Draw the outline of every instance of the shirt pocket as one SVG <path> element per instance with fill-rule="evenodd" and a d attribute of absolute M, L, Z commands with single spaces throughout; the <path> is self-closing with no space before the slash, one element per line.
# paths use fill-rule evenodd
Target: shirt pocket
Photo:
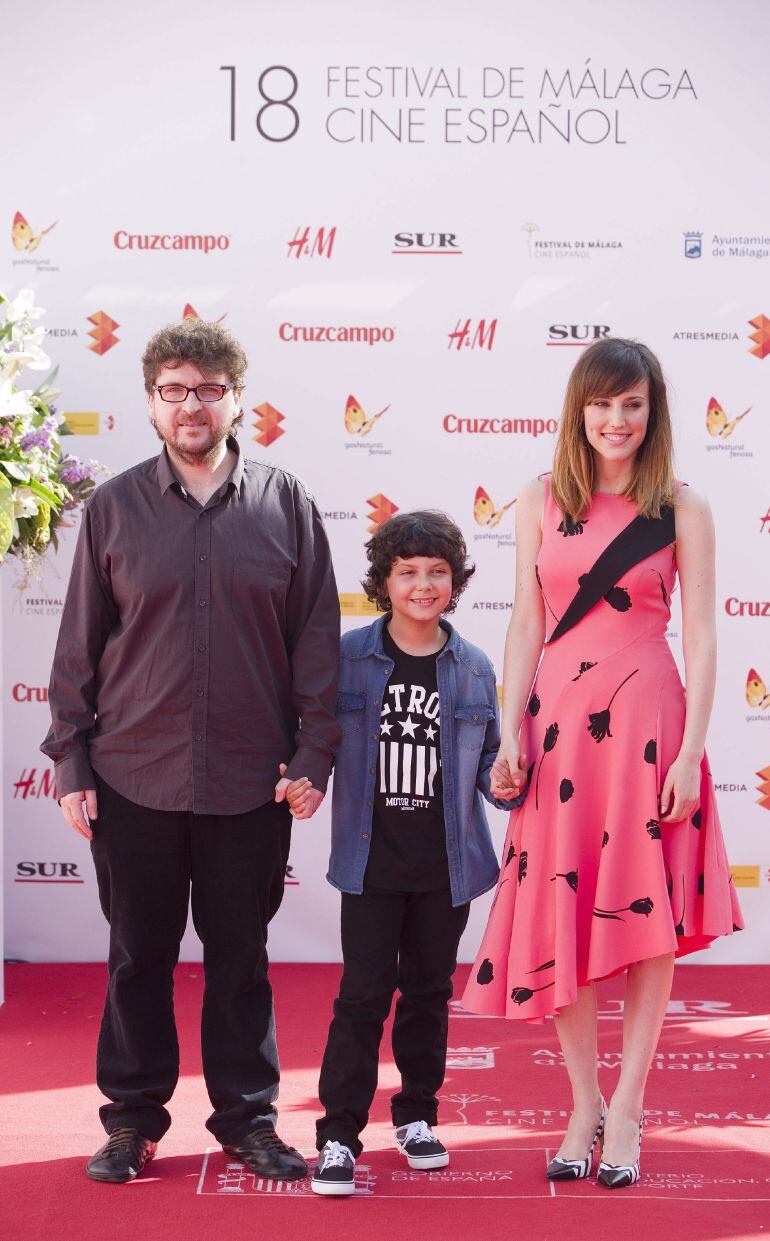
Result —
<path fill-rule="evenodd" d="M 463 750 L 480 751 L 485 737 L 487 723 L 494 718 L 493 708 L 487 703 L 457 705 L 454 713 L 456 738 L 458 747 Z"/>
<path fill-rule="evenodd" d="M 336 717 L 343 734 L 356 732 L 364 728 L 365 720 L 366 694 L 361 692 L 339 690 L 337 694 L 335 710 Z"/>

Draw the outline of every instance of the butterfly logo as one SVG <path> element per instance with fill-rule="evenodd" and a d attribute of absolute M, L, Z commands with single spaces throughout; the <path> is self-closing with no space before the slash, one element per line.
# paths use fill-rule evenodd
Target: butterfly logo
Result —
<path fill-rule="evenodd" d="M 751 407 L 730 421 L 725 411 L 716 398 L 711 397 L 709 401 L 706 418 L 706 424 L 708 432 L 711 436 L 725 439 L 730 437 L 738 423 L 750 412 Z"/>
<path fill-rule="evenodd" d="M 369 434 L 376 421 L 390 408 L 389 404 L 372 417 L 368 418 L 360 404 L 354 396 L 350 395 L 347 400 L 345 412 L 345 426 L 348 434 L 365 436 Z"/>
<path fill-rule="evenodd" d="M 53 229 L 58 221 L 48 227 L 38 234 L 35 234 L 25 217 L 17 211 L 13 220 L 12 233 L 12 241 L 16 250 L 23 250 L 32 253 L 37 249 L 43 237 Z"/>
<path fill-rule="evenodd" d="M 753 668 L 748 671 L 746 686 L 746 699 L 749 706 L 763 710 L 770 708 L 770 694 L 764 681 L 758 672 Z"/>
<path fill-rule="evenodd" d="M 504 515 L 514 504 L 515 499 L 497 510 L 494 503 L 484 487 L 478 486 L 474 500 L 474 518 L 479 525 L 485 525 L 492 528 L 498 525 Z"/>

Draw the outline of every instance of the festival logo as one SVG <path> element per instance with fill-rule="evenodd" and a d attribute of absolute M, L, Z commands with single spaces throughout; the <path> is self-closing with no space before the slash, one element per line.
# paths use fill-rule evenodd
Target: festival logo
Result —
<path fill-rule="evenodd" d="M 29 686 L 20 682 L 13 685 L 11 695 L 14 702 L 21 703 L 39 703 L 44 704 L 48 702 L 48 691 L 47 687 L 41 686 Z"/>
<path fill-rule="evenodd" d="M 732 439 L 737 426 L 751 411 L 752 407 L 748 407 L 741 413 L 733 417 L 727 413 L 721 403 L 716 397 L 712 396 L 709 400 L 706 415 L 706 427 L 708 434 L 717 442 L 707 445 L 707 451 L 727 451 L 731 460 L 735 457 L 753 458 L 753 451 L 746 449 L 742 441 Z"/>
<path fill-rule="evenodd" d="M 184 308 L 182 316 L 183 320 L 188 318 L 197 319 L 201 319 L 201 317 L 195 309 L 190 303 L 187 303 Z M 220 323 L 227 317 L 227 312 L 217 319 L 211 322 Z"/>
<path fill-rule="evenodd" d="M 514 537 L 511 528 L 498 532 L 497 528 L 505 516 L 515 503 L 515 498 L 499 506 L 490 496 L 483 487 L 479 486 L 476 491 L 473 506 L 473 513 L 476 524 L 484 528 L 484 532 L 474 534 L 474 541 L 482 540 L 494 542 L 501 547 L 512 547 L 514 543 Z"/>
<path fill-rule="evenodd" d="M 87 348 L 100 356 L 105 353 L 119 342 L 114 332 L 120 325 L 103 311 L 98 311 L 88 317 L 88 321 L 92 323 L 94 327 L 86 334 L 92 338 L 92 342 L 88 344 Z"/>
<path fill-rule="evenodd" d="M 381 343 L 392 343 L 395 339 L 396 331 L 394 327 L 365 326 L 357 325 L 297 325 L 287 322 L 279 324 L 278 332 L 279 338 L 283 343 L 326 343 L 365 344 L 371 347 Z"/>
<path fill-rule="evenodd" d="M 446 1070 L 483 1070 L 495 1068 L 495 1052 L 500 1048 L 479 1046 L 480 1047 L 467 1047 L 447 1048 Z"/>
<path fill-rule="evenodd" d="M 587 260 L 601 254 L 619 254 L 623 249 L 623 242 L 617 238 L 583 237 L 535 237 L 541 231 L 539 225 L 533 222 L 525 222 L 520 229 L 526 234 L 529 259 L 558 261 L 567 260 Z"/>
<path fill-rule="evenodd" d="M 548 331 L 547 347 L 585 347 L 597 340 L 602 339 L 610 335 L 612 330 L 609 325 L 585 324 L 551 324 Z"/>
<path fill-rule="evenodd" d="M 28 769 L 24 768 L 19 777 L 13 784 L 13 798 L 22 800 L 48 798 L 57 800 L 57 794 L 55 780 L 55 773 L 53 767 L 39 769 L 35 766 Z"/>
<path fill-rule="evenodd" d="M 325 227 L 318 228 L 313 235 L 310 227 L 299 228 L 295 231 L 294 238 L 288 241 L 287 257 L 299 260 L 304 257 L 312 258 L 314 257 L 331 259 L 337 231 L 336 226 L 327 230 Z"/>
<path fill-rule="evenodd" d="M 395 235 L 391 253 L 395 255 L 438 255 L 445 256 L 462 255 L 463 251 L 458 245 L 456 233 L 444 233 L 400 232 Z"/>
<path fill-rule="evenodd" d="M 386 521 L 398 511 L 398 507 L 383 494 L 379 493 L 365 501 L 372 511 L 367 515 L 371 524 L 367 528 L 368 533 L 372 534 Z"/>
<path fill-rule="evenodd" d="M 14 883 L 83 884 L 84 880 L 79 874 L 77 862 L 42 862 L 20 861 L 16 868 Z"/>
<path fill-rule="evenodd" d="M 770 766 L 760 770 L 756 773 L 761 783 L 756 787 L 761 796 L 757 800 L 757 804 L 766 810 L 770 810 Z"/>
<path fill-rule="evenodd" d="M 458 320 L 455 329 L 448 334 L 449 343 L 447 348 L 459 351 L 465 348 L 474 349 L 484 349 L 492 351 L 498 320 L 495 318 L 488 321 L 484 318 L 474 322 L 470 319 Z"/>
<path fill-rule="evenodd" d="M 346 443 L 346 448 L 365 448 L 370 456 L 391 456 L 391 450 L 386 448 L 382 441 L 373 441 L 368 438 L 374 426 L 378 421 L 390 408 L 390 403 L 375 414 L 369 417 L 354 395 L 350 395 L 347 400 L 344 416 L 345 427 L 349 436 L 353 437 Z"/>
<path fill-rule="evenodd" d="M 699 259 L 702 255 L 702 238 L 703 234 L 698 232 L 684 232 L 684 256 L 689 259 Z"/>
<path fill-rule="evenodd" d="M 285 419 L 284 415 L 268 402 L 264 402 L 251 411 L 256 415 L 254 422 L 256 433 L 253 438 L 259 444 L 264 447 L 268 447 L 286 432 L 280 425 Z"/>
<path fill-rule="evenodd" d="M 288 1181 L 265 1177 L 238 1161 L 233 1160 L 217 1149 L 206 1152 L 197 1185 L 197 1194 L 236 1197 L 271 1195 L 280 1195 L 282 1199 L 301 1197 L 313 1198 L 310 1179 L 315 1167 L 315 1160 L 311 1160 L 309 1166 L 309 1176 L 300 1180 Z M 354 1166 L 355 1197 L 373 1194 L 377 1178 L 368 1163 L 358 1160 Z"/>
<path fill-rule="evenodd" d="M 770 722 L 770 693 L 764 680 L 756 669 L 751 668 L 748 673 L 746 682 L 745 693 L 747 704 L 753 709 L 753 713 L 746 717 L 746 722 L 762 720 Z"/>
<path fill-rule="evenodd" d="M 750 325 L 755 329 L 753 333 L 749 334 L 749 339 L 755 343 L 749 350 L 750 353 L 762 360 L 770 354 L 770 320 L 763 313 L 748 321 Z"/>

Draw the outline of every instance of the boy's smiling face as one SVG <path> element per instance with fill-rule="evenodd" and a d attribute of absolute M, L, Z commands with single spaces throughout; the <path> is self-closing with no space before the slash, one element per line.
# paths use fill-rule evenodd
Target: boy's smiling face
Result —
<path fill-rule="evenodd" d="M 391 602 L 393 614 L 415 621 L 435 625 L 450 602 L 453 585 L 451 566 L 445 559 L 425 556 L 416 556 L 405 559 L 397 557 L 386 580 L 386 592 Z"/>

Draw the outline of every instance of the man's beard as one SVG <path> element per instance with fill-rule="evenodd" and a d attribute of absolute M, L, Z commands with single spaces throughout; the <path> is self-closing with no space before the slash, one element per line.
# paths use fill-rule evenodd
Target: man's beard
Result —
<path fill-rule="evenodd" d="M 216 455 L 220 444 L 233 432 L 234 419 L 230 426 L 221 428 L 216 432 L 212 432 L 208 423 L 209 434 L 204 440 L 193 446 L 185 445 L 179 442 L 179 428 L 175 427 L 170 433 L 164 433 L 158 426 L 155 420 L 151 418 L 151 423 L 154 428 L 159 439 L 163 441 L 171 452 L 181 460 L 189 464 L 203 464 L 213 459 Z"/>

